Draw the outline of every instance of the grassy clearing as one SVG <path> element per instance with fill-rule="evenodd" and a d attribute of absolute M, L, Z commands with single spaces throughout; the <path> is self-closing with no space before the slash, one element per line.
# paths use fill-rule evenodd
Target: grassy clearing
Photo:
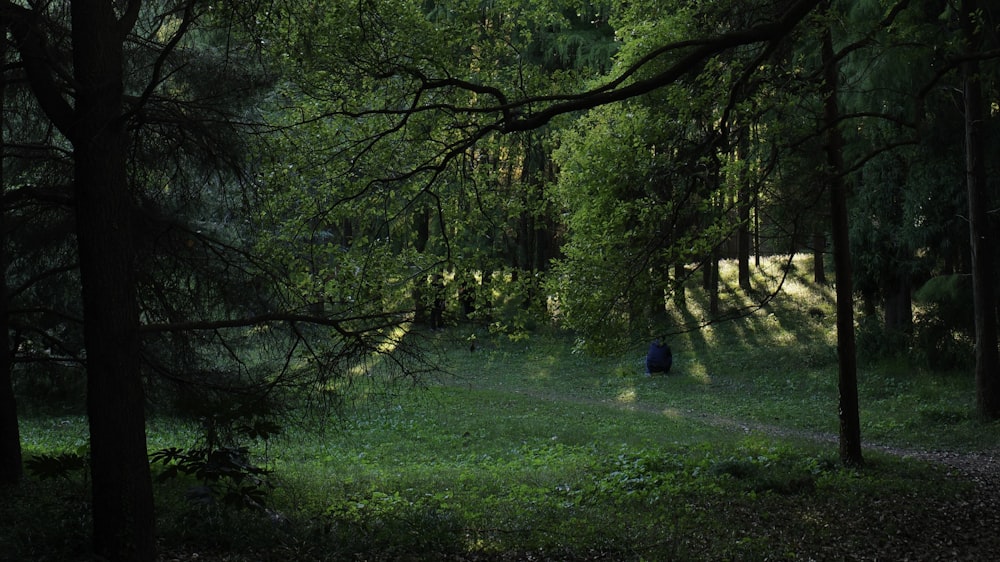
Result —
<path fill-rule="evenodd" d="M 869 449 L 864 471 L 844 470 L 836 460 L 836 363 L 831 294 L 794 276 L 787 286 L 790 296 L 743 320 L 674 337 L 675 367 L 671 377 L 643 377 L 641 346 L 621 357 L 597 358 L 576 354 L 568 336 L 536 336 L 515 342 L 478 332 L 479 350 L 469 352 L 467 331 L 437 334 L 448 372 L 424 389 L 405 390 L 340 422 L 293 428 L 260 451 L 274 475 L 268 510 L 239 511 L 185 501 L 186 484 L 171 481 L 158 487 L 161 549 L 171 560 L 317 560 L 839 560 L 843 559 L 948 558 L 936 534 L 920 529 L 969 499 L 972 489 L 928 465 Z M 883 362 L 863 367 L 860 374 L 865 442 L 904 448 L 965 451 L 995 449 L 1000 441 L 996 425 L 977 422 L 971 414 L 973 395 L 971 375 L 922 373 L 901 363 Z M 83 560 L 87 551 L 86 479 L 82 475 L 54 481 L 30 480 L 0 507 L 0 519 L 21 522 L 0 530 L 1 560 Z M 84 418 L 38 414 L 23 421 L 26 454 L 73 450 L 86 443 Z M 156 419 L 150 427 L 151 448 L 189 443 L 192 430 L 170 419 Z M 694 291 L 683 314 L 696 321 L 701 310 Z M 979 545 L 969 543 L 946 552 L 976 555 Z M 738 291 L 725 292 L 727 306 L 741 305 Z"/>

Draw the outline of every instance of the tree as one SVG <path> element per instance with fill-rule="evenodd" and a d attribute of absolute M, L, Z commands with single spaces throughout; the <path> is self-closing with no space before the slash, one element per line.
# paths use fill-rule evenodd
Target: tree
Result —
<path fill-rule="evenodd" d="M 831 201 L 832 232 L 837 298 L 838 373 L 840 434 L 840 458 L 846 465 L 859 466 L 863 464 L 861 444 L 853 305 L 854 301 L 853 281 L 851 270 L 847 196 L 847 188 L 844 177 L 843 140 L 840 129 L 839 86 L 839 68 L 835 56 L 831 29 L 828 24 L 823 31 L 821 46 L 825 95 L 823 121 L 827 133 L 826 142 L 828 185 Z"/>
<path fill-rule="evenodd" d="M 715 269 L 721 246 L 734 234 L 733 217 L 738 225 L 749 226 L 749 191 L 741 188 L 759 180 L 751 174 L 750 155 L 738 155 L 740 120 L 753 121 L 747 94 L 754 90 L 750 79 L 773 51 L 773 44 L 748 46 L 707 59 L 699 68 L 664 87 L 622 102 L 615 110 L 594 110 L 580 121 L 579 129 L 563 135 L 557 157 L 560 166 L 559 197 L 569 221 L 564 256 L 552 278 L 562 320 L 594 342 L 612 335 L 626 345 L 631 334 L 663 330 L 663 292 L 681 297 L 685 263 L 701 263 L 710 295 L 715 295 Z M 647 55 L 648 44 L 666 44 L 676 36 L 707 34 L 719 29 L 741 29 L 740 17 L 722 18 L 709 7 L 705 13 L 681 11 L 656 21 L 636 16 L 645 9 L 638 7 L 633 28 L 619 23 L 619 36 L 639 38 L 634 42 L 625 40 L 617 61 L 622 69 Z M 670 58 L 630 70 L 639 82 L 668 66 Z M 713 316 L 719 316 L 718 298 L 711 298 Z M 711 22 L 712 30 L 698 28 L 698 22 Z M 670 266 L 679 267 L 669 281 Z"/>
<path fill-rule="evenodd" d="M 91 0 L 71 2 L 71 17 L 75 91 L 75 103 L 71 110 L 66 102 L 47 102 L 45 109 L 57 127 L 67 135 L 74 148 L 74 186 L 87 363 L 88 399 L 93 496 L 92 503 L 95 553 L 110 560 L 152 560 L 154 553 L 152 486 L 146 450 L 144 397 L 140 373 L 139 316 L 135 282 L 132 211 L 126 168 L 127 135 L 123 118 L 123 42 L 139 14 L 140 2 L 129 2 L 128 11 L 119 16 L 110 2 Z"/>
<path fill-rule="evenodd" d="M 387 107 L 352 109 L 347 107 L 336 111 L 358 118 L 392 119 L 397 123 L 392 130 L 401 130 L 410 119 L 432 112 L 443 113 L 456 121 L 453 130 L 467 131 L 466 135 L 439 142 L 434 171 L 492 133 L 511 133 L 539 128 L 561 115 L 630 100 L 665 89 L 688 77 L 702 74 L 713 58 L 745 46 L 758 45 L 761 55 L 747 57 L 733 73 L 737 76 L 751 76 L 759 67 L 816 7 L 816 2 L 793 2 L 774 13 L 757 19 L 763 23 L 690 40 L 667 40 L 618 70 L 614 76 L 593 89 L 576 94 L 519 97 L 504 89 L 453 76 L 437 78 L 409 60 L 380 66 L 381 75 L 395 78 L 394 86 L 401 86 L 408 103 Z M 847 212 L 847 192 L 839 102 L 838 63 L 850 50 L 835 53 L 831 29 L 826 25 L 821 46 L 822 119 L 826 150 L 825 174 L 829 187 L 838 293 L 838 342 L 841 438 L 841 458 L 846 464 L 862 465 L 857 392 L 856 354 L 853 319 L 853 297 Z M 643 237 L 638 245 L 622 244 L 619 252 L 599 251 L 597 247 L 585 247 L 581 253 L 622 264 L 621 259 L 651 267 L 650 253 L 641 254 Z M 577 284 L 581 294 L 596 302 L 615 303 L 620 293 L 613 291 L 601 298 L 601 290 L 607 290 L 607 283 L 595 282 L 590 274 L 581 276 L 587 283 Z M 629 225 L 642 204 L 607 208 L 601 219 L 605 224 Z M 905 6 L 905 2 L 896 5 L 879 25 L 887 25 Z M 606 320 L 607 315 L 587 314 L 587 318 Z M 629 231 L 613 229 L 612 239 Z M 631 254 L 626 250 L 640 250 L 641 259 Z M 648 151 L 650 146 L 638 141 L 638 148 Z M 714 151 L 705 161 L 718 157 Z M 632 202 L 633 197 L 618 199 Z"/>
<path fill-rule="evenodd" d="M 7 222 L 7 214 L 0 206 L 0 332 L 0 400 L 0 478 L 0 485 L 17 483 L 23 473 L 16 399 L 14 393 L 12 377 L 12 353 L 9 339 L 9 315 L 8 280 L 7 234 L 9 230 Z M 0 118 L 0 201 L 6 193 L 6 183 L 3 171 L 6 151 L 4 140 L 5 122 Z M 0 75 L 0 117 L 6 113 L 5 103 L 7 75 L 4 73 Z M 0 37 L 0 65 L 6 66 L 7 56 L 7 37 Z"/>
<path fill-rule="evenodd" d="M 310 7 L 290 4 L 271 22 L 275 45 L 290 36 L 293 50 L 311 55 L 287 61 L 293 77 L 287 85 L 290 98 L 309 100 L 303 105 L 318 125 L 308 128 L 324 139 L 321 151 L 310 137 L 293 150 L 277 150 L 296 162 L 295 183 L 310 182 L 310 205 L 327 225 L 347 216 L 363 218 L 365 236 L 358 235 L 344 257 L 355 252 L 391 267 L 368 269 L 376 276 L 405 281 L 418 319 L 431 305 L 429 280 L 444 278 L 446 294 L 453 298 L 461 293 L 462 306 L 476 321 L 488 321 L 493 329 L 523 332 L 547 306 L 538 282 L 556 250 L 555 207 L 547 203 L 546 185 L 554 171 L 548 156 L 553 139 L 545 128 L 509 135 L 487 135 L 470 144 L 465 135 L 475 123 L 441 110 L 400 113 L 414 81 L 422 77 L 449 76 L 504 84 L 514 92 L 551 93 L 588 77 L 594 67 L 608 67 L 615 44 L 602 7 L 574 2 L 533 3 L 513 0 L 489 6 L 457 2 L 369 3 L 316 14 Z M 387 52 L 371 41 L 377 37 L 394 39 L 397 49 Z M 476 94 L 455 92 L 461 102 L 476 104 Z M 378 249 L 362 242 L 378 238 L 392 242 Z M 444 93 L 430 93 L 425 100 L 445 100 Z M 289 135 L 281 142 L 298 143 L 297 135 Z M 290 111 L 286 116 L 293 121 L 300 118 Z M 384 261 L 374 258 L 391 251 Z M 383 285 L 399 287 L 396 280 Z"/>
<path fill-rule="evenodd" d="M 93 494 L 94 547 L 97 554 L 110 560 L 152 560 L 154 554 L 152 486 L 146 454 L 144 400 L 140 375 L 139 312 L 136 298 L 131 198 L 128 186 L 126 164 L 127 137 L 123 103 L 124 71 L 123 42 L 138 18 L 141 2 L 134 1 L 120 15 L 110 2 L 94 0 L 71 3 L 70 22 L 73 59 L 74 105 L 62 97 L 64 91 L 54 73 L 32 10 L 8 3 L 0 6 L 18 47 L 31 86 L 40 105 L 54 125 L 68 138 L 74 150 L 74 188 L 88 378 L 88 418 L 90 423 Z"/>
<path fill-rule="evenodd" d="M 71 202 L 76 231 L 75 262 L 63 267 L 79 273 L 86 369 L 95 553 L 107 560 L 152 560 L 154 547 L 152 489 L 145 437 L 146 392 L 169 382 L 178 395 L 196 388 L 199 402 L 221 407 L 210 415 L 236 424 L 231 414 L 254 415 L 267 410 L 259 404 L 285 397 L 303 388 L 323 388 L 355 367 L 364 372 L 416 373 L 403 365 L 411 345 L 394 331 L 405 319 L 379 309 L 377 313 L 341 308 L 317 315 L 287 261 L 261 259 L 260 253 L 276 250 L 267 238 L 251 236 L 257 224 L 224 225 L 228 213 L 242 210 L 250 223 L 261 208 L 238 205 L 261 199 L 255 194 L 230 192 L 253 184 L 245 179 L 260 170 L 248 165 L 238 149 L 248 144 L 226 135 L 243 128 L 248 115 L 240 95 L 262 83 L 228 46 L 244 13 L 242 4 L 204 6 L 193 0 L 164 3 L 89 1 L 25 7 L 12 2 L 0 2 L 0 18 L 13 39 L 12 46 L 39 108 L 72 148 Z M 220 397 L 235 392 L 257 409 L 249 412 Z M 361 278 L 326 299 L 337 303 L 365 281 Z M 23 192 L 42 192 L 27 184 Z"/>
<path fill-rule="evenodd" d="M 88 384 L 93 484 L 94 544 L 96 552 L 110 560 L 151 560 L 153 556 L 152 488 L 146 456 L 143 396 L 139 372 L 138 317 L 135 296 L 130 224 L 132 212 L 125 167 L 126 136 L 122 116 L 123 62 L 121 44 L 136 18 L 139 2 L 135 2 L 119 17 L 109 2 L 74 2 L 69 13 L 72 29 L 75 102 L 72 106 L 62 95 L 64 90 L 49 56 L 37 12 L 5 1 L 0 8 L 37 102 L 52 122 L 72 143 L 74 151 L 74 197 L 77 207 L 77 230 L 88 353 Z"/>
<path fill-rule="evenodd" d="M 12 377 L 22 383 L 19 388 L 33 392 L 54 390 L 42 381 L 62 381 L 61 390 L 71 391 L 68 386 L 75 386 L 82 396 L 84 376 L 74 377 L 81 362 L 82 336 L 79 332 L 79 288 L 74 245 L 70 187 L 71 164 L 66 143 L 47 121 L 29 92 L 19 59 L 12 57 L 4 68 L 3 95 L 3 196 L 0 202 L 3 217 L 4 255 L 3 284 L 5 319 L 3 331 L 9 343 L 7 356 Z M 3 459 L 20 459 L 16 414 L 13 406 L 5 411 L 3 434 L 8 440 L 2 447 L 12 453 Z"/>
<path fill-rule="evenodd" d="M 965 55 L 969 58 L 962 63 L 963 96 L 965 119 L 966 181 L 968 192 L 969 224 L 972 258 L 972 273 L 976 336 L 976 361 L 975 374 L 978 412 L 985 419 L 1000 419 L 1000 355 L 997 345 L 995 277 L 996 267 L 990 249 L 993 231 L 988 220 L 988 211 L 991 207 L 985 163 L 985 141 L 983 135 L 985 114 L 980 65 L 976 59 L 976 52 L 981 40 L 983 13 L 975 0 L 962 0 L 959 18 L 964 40 L 969 50 Z"/>
<path fill-rule="evenodd" d="M 941 111 L 940 95 L 930 97 L 920 94 L 938 63 L 938 45 L 943 30 L 934 7 L 921 3 L 909 6 L 890 26 L 881 25 L 869 30 L 859 25 L 852 28 L 865 31 L 863 36 L 847 36 L 848 41 L 864 40 L 864 44 L 852 44 L 840 64 L 844 82 L 852 86 L 841 96 L 846 121 L 857 126 L 845 127 L 845 150 L 855 187 L 851 203 L 851 249 L 854 286 L 863 302 L 858 342 L 861 354 L 875 357 L 906 352 L 913 342 L 914 328 L 912 298 L 913 289 L 935 271 L 939 258 L 949 253 L 942 242 L 955 238 L 940 236 L 948 215 L 959 211 L 952 203 L 957 196 L 947 182 L 934 182 L 926 172 L 932 168 L 947 169 L 953 157 L 947 126 L 928 134 Z M 879 17 L 883 7 L 875 3 L 855 3 L 846 15 L 853 21 L 864 22 Z M 932 213 L 939 213 L 940 218 L 930 219 Z M 920 145 L 935 145 L 930 151 Z"/>

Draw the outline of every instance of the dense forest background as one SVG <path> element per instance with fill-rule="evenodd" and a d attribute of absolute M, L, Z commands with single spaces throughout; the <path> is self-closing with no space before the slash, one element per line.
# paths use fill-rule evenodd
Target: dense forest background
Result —
<path fill-rule="evenodd" d="M 751 286 L 751 269 L 764 257 L 814 253 L 814 282 L 836 284 L 842 462 L 861 465 L 855 365 L 858 357 L 900 355 L 929 368 L 966 368 L 976 376 L 978 415 L 1000 418 L 1000 378 L 996 326 L 997 149 L 1000 130 L 1000 16 L 991 3 L 963 0 L 531 2 L 521 0 L 393 2 L 10 0 L 0 2 L 2 153 L 0 243 L 0 478 L 16 483 L 22 470 L 15 396 L 55 391 L 87 397 L 96 551 L 110 560 L 150 560 L 153 552 L 152 499 L 144 420 L 149 407 L 210 420 L 208 447 L 173 451 L 171 459 L 201 468 L 236 450 L 234 434 L 266 434 L 301 406 L 335 407 L 371 381 L 418 380 L 436 367 L 422 333 L 471 322 L 515 339 L 545 328 L 575 333 L 581 353 L 618 353 L 646 340 L 753 313 L 781 289 Z M 707 314 L 680 325 L 665 312 L 685 299 L 679 287 L 697 275 L 712 298 Z M 732 307 L 718 291 L 720 260 L 737 260 L 741 288 L 756 305 Z"/>

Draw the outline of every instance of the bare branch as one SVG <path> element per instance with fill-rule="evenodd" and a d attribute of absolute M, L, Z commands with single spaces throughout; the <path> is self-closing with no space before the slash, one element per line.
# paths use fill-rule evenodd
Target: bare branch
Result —
<path fill-rule="evenodd" d="M 0 22 L 6 24 L 14 39 L 13 45 L 20 55 L 30 86 L 40 106 L 55 126 L 66 136 L 70 137 L 74 119 L 74 109 L 61 93 L 62 89 L 55 79 L 55 71 L 52 67 L 52 58 L 49 54 L 44 41 L 45 34 L 39 27 L 40 15 L 35 11 L 20 6 L 8 0 L 2 0 L 0 4 Z"/>
<path fill-rule="evenodd" d="M 125 10 L 118 22 L 119 36 L 124 39 L 133 28 L 138 20 L 140 9 L 142 4 L 142 0 L 129 0 Z"/>
<path fill-rule="evenodd" d="M 310 324 L 334 328 L 341 336 L 352 337 L 357 337 L 376 329 L 393 327 L 399 324 L 401 320 L 398 315 L 391 314 L 336 318 L 291 312 L 275 312 L 239 318 L 208 320 L 195 320 L 164 324 L 148 324 L 141 327 L 140 331 L 147 333 L 209 331 L 213 331 L 230 328 L 245 328 L 264 325 L 269 323 Z M 357 321 L 371 321 L 380 320 L 375 326 L 369 326 L 363 331 L 356 331 L 348 329 L 345 325 Z"/>
<path fill-rule="evenodd" d="M 181 21 L 175 33 L 165 45 L 153 65 L 153 69 L 148 84 L 131 110 L 122 116 L 123 119 L 129 119 L 143 108 L 158 88 L 166 78 L 163 74 L 164 64 L 198 17 L 194 10 L 195 0 L 188 0 L 184 6 Z M 131 0 L 130 9 L 132 4 L 140 4 L 140 0 Z"/>

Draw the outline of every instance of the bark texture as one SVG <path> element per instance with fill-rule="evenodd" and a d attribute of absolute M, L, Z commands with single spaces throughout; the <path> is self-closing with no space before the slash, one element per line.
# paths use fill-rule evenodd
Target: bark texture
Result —
<path fill-rule="evenodd" d="M 824 104 L 824 122 L 827 132 L 826 146 L 832 222 L 831 226 L 836 288 L 837 332 L 839 403 L 839 452 L 841 461 L 847 466 L 858 466 L 863 465 L 860 431 L 860 421 L 857 379 L 856 342 L 854 322 L 852 271 L 850 249 L 847 198 L 847 187 L 844 179 L 843 140 L 839 125 L 840 116 L 838 96 L 839 84 L 839 71 L 833 49 L 832 33 L 827 26 L 823 34 L 822 52 L 824 68 L 825 95 Z"/>
<path fill-rule="evenodd" d="M 962 65 L 964 95 L 966 155 L 966 170 L 972 262 L 972 276 L 975 322 L 975 353 L 976 357 L 975 376 L 978 414 L 988 420 L 1000 419 L 1000 353 L 997 346 L 996 304 L 991 230 L 988 215 L 990 204 L 986 173 L 983 122 L 985 115 L 979 64 L 973 57 Z M 972 18 L 979 8 L 977 0 L 963 0 L 960 21 L 970 51 L 974 51 L 979 41 L 978 25 Z"/>
<path fill-rule="evenodd" d="M 4 210 L 0 208 L 0 485 L 10 485 L 18 483 L 23 473 L 22 454 L 20 443 L 19 425 L 12 376 L 12 356 L 10 342 L 7 266 L 8 262 L 6 233 L 8 229 Z M 4 140 L 2 136 L 2 122 L 0 122 L 0 195 L 6 188 L 3 168 Z M 4 115 L 5 109 L 4 105 L 6 76 L 0 76 L 0 116 Z M 0 37 L 0 60 L 6 65 L 6 37 Z"/>
<path fill-rule="evenodd" d="M 91 441 L 92 503 L 95 554 L 113 562 L 154 560 L 154 529 L 152 487 L 146 445 L 143 385 L 140 374 L 139 315 L 135 284 L 131 196 L 129 190 L 126 165 L 127 136 L 122 112 L 124 34 L 109 0 L 73 0 L 72 5 L 72 37 L 76 103 L 70 136 L 74 149 L 74 171 L 78 245 L 87 358 L 88 397 L 87 402 Z"/>

